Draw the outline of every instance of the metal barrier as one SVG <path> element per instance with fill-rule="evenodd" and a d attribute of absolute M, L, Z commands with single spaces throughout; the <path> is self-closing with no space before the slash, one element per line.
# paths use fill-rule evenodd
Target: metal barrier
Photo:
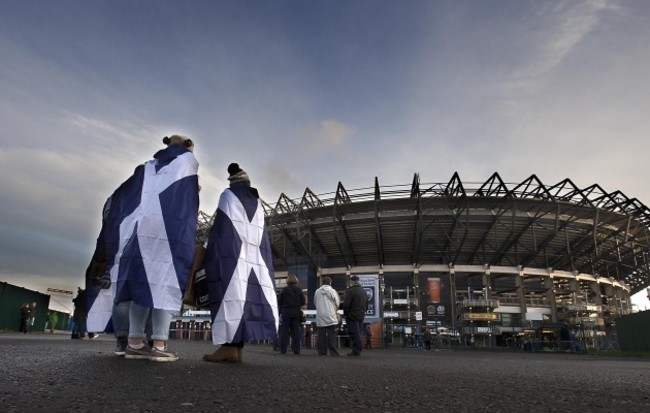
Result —
<path fill-rule="evenodd" d="M 586 347 L 584 341 L 578 340 L 571 340 L 567 341 L 557 340 L 533 340 L 529 341 L 524 341 L 522 350 L 532 352 L 562 352 L 581 353 L 586 352 Z"/>
<path fill-rule="evenodd" d="M 170 329 L 169 338 L 172 339 L 194 340 L 205 341 L 211 340 L 211 332 L 210 321 L 199 321 L 191 320 L 187 321 L 181 320 L 175 320 L 170 323 Z"/>

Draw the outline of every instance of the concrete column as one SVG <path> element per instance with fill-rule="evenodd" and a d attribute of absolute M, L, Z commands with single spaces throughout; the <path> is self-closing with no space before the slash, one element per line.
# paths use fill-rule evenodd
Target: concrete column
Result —
<path fill-rule="evenodd" d="M 517 294 L 520 302 L 521 318 L 521 326 L 524 327 L 527 325 L 526 312 L 527 314 L 527 306 L 525 296 L 524 286 L 523 279 L 523 271 L 519 270 L 519 276 L 515 280 L 515 285 L 517 290 Z"/>
<path fill-rule="evenodd" d="M 490 300 L 492 296 L 491 285 L 491 279 L 490 270 L 486 269 L 482 277 L 483 288 L 485 293 L 485 298 L 486 300 Z"/>
<path fill-rule="evenodd" d="M 449 271 L 448 275 L 450 288 L 451 300 L 451 314 L 452 326 L 453 330 L 458 330 L 459 328 L 456 318 L 457 310 L 457 302 L 455 280 L 455 272 L 452 266 Z"/>
<path fill-rule="evenodd" d="M 569 289 L 571 290 L 572 294 L 572 300 L 573 304 L 578 304 L 578 299 L 579 295 L 581 298 L 581 295 L 579 287 L 579 283 L 577 279 L 570 279 L 569 282 Z"/>
<path fill-rule="evenodd" d="M 549 276 L 544 279 L 546 291 L 546 296 L 551 308 L 552 314 L 551 313 L 552 322 L 558 322 L 557 305 L 554 289 L 553 277 Z"/>
<path fill-rule="evenodd" d="M 592 295 L 592 302 L 598 305 L 602 305 L 603 303 L 601 292 L 601 287 L 599 283 L 595 282 L 590 282 L 590 288 Z"/>

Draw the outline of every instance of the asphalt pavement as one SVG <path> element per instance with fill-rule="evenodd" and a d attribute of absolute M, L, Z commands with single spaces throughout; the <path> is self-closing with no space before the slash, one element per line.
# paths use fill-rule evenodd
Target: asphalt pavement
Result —
<path fill-rule="evenodd" d="M 158 363 L 145 360 L 126 360 L 113 354 L 114 340 L 105 334 L 94 340 L 72 340 L 66 335 L 0 333 L 0 411 L 7 412 L 358 412 L 488 412 L 492 413 L 605 412 L 650 413 L 650 359 L 572 354 L 453 350 L 431 351 L 403 348 L 365 350 L 360 357 L 338 356 L 318 356 L 314 349 L 304 349 L 300 355 L 281 355 L 267 345 L 247 345 L 244 349 L 244 363 L 238 364 L 203 362 L 201 356 L 217 348 L 206 341 L 170 340 L 169 345 L 182 359 L 172 363 Z"/>

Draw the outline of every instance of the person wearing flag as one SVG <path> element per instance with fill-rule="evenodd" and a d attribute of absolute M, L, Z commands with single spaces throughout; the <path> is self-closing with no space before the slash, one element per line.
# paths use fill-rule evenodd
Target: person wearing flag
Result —
<path fill-rule="evenodd" d="M 102 227 L 93 258 L 86 275 L 88 298 L 88 331 L 109 331 L 119 323 L 112 319 L 116 307 L 122 303 L 128 303 L 128 346 L 125 352 L 126 359 L 145 359 L 164 362 L 178 360 L 178 355 L 166 347 L 172 314 L 179 311 L 194 255 L 195 237 L 198 214 L 198 163 L 193 154 L 194 145 L 191 139 L 181 135 L 173 135 L 162 140 L 167 147 L 157 152 L 151 160 L 137 167 L 132 176 L 113 193 L 104 206 Z M 146 344 L 145 327 L 148 317 L 151 317 L 153 347 Z"/>
<path fill-rule="evenodd" d="M 204 355 L 202 359 L 212 362 L 241 362 L 244 343 L 251 340 L 273 340 L 277 339 L 278 321 L 278 312 L 273 269 L 271 247 L 262 206 L 257 190 L 251 186 L 248 174 L 235 163 L 228 165 L 229 187 L 222 192 L 207 243 L 204 262 L 212 321 L 211 329 L 213 344 L 221 346 L 212 353 Z"/>

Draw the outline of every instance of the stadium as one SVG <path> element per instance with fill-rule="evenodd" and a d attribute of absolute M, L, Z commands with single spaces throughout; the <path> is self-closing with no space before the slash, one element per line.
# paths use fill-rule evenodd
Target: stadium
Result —
<path fill-rule="evenodd" d="M 610 193 L 596 184 L 580 189 L 569 178 L 551 186 L 545 185 L 534 174 L 519 184 L 505 183 L 496 172 L 484 183 L 463 183 L 456 172 L 447 183 L 422 183 L 417 172 L 409 185 L 381 186 L 377 177 L 373 186 L 348 191 L 340 181 L 335 192 L 316 195 L 308 187 L 300 199 L 292 199 L 283 194 L 275 204 L 264 204 L 272 247 L 278 288 L 289 273 L 297 275 L 313 309 L 311 299 L 323 276 L 330 276 L 342 297 L 351 274 L 359 275 L 371 299 L 367 318 L 381 338 L 386 332 L 399 340 L 427 325 L 448 332 L 460 342 L 481 346 L 506 345 L 527 336 L 542 340 L 558 337 L 561 332 L 580 334 L 591 343 L 614 336 L 616 318 L 631 312 L 630 296 L 649 285 L 650 211 L 641 202 L 618 191 Z M 210 216 L 203 216 L 204 227 L 209 227 Z"/>

